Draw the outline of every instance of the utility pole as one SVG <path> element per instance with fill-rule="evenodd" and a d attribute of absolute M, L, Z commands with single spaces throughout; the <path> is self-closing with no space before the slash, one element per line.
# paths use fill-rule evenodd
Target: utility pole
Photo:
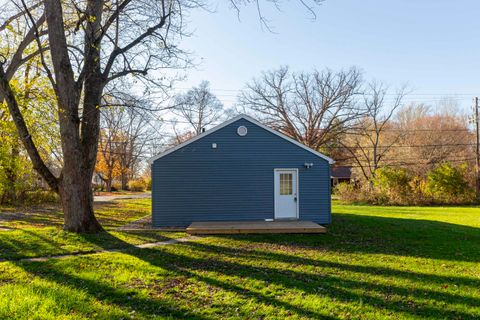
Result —
<path fill-rule="evenodd" d="M 477 199 L 479 199 L 480 197 L 480 139 L 479 118 L 479 98 L 475 96 L 474 101 L 474 119 L 476 138 L 476 191 Z"/>

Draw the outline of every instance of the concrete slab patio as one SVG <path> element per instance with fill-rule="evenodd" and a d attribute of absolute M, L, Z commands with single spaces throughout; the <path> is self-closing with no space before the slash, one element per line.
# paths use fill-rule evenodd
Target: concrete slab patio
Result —
<path fill-rule="evenodd" d="M 320 225 L 311 221 L 299 221 L 295 220 L 283 221 L 275 220 L 277 221 L 236 221 L 202 222 L 193 222 L 185 231 L 190 234 L 259 234 L 286 233 L 326 233 L 327 229 Z"/>

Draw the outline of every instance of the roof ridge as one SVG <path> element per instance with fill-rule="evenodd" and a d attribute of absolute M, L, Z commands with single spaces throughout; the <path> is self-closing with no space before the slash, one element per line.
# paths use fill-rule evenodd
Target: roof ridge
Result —
<path fill-rule="evenodd" d="M 168 149 L 149 159 L 147 163 L 152 164 L 156 160 L 176 151 L 195 141 L 199 140 L 210 134 L 219 130 L 226 126 L 239 120 L 244 119 L 259 127 L 272 133 L 302 148 L 327 161 L 332 165 L 335 161 L 329 157 L 317 151 L 310 148 L 278 131 L 263 124 L 246 114 L 240 114 L 196 136 L 174 147 Z"/>

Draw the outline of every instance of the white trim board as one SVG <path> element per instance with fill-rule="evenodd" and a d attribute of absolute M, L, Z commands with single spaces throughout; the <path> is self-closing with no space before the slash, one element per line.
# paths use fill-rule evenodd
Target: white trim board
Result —
<path fill-rule="evenodd" d="M 332 165 L 335 161 L 319 152 L 314 150 L 291 138 L 269 127 L 246 115 L 241 114 L 210 129 L 198 135 L 193 138 L 188 140 L 153 157 L 148 160 L 148 164 L 152 164 L 155 160 L 159 159 L 184 147 L 191 143 L 192 143 L 217 131 L 228 125 L 241 119 L 244 119 L 286 140 L 302 148 L 323 159 L 327 161 Z"/>

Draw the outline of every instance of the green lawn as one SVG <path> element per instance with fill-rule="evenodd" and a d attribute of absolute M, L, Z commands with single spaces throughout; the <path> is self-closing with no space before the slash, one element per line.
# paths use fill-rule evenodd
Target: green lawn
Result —
<path fill-rule="evenodd" d="M 97 217 L 105 228 L 106 233 L 81 235 L 62 231 L 63 218 L 60 209 L 55 206 L 48 206 L 16 209 L 0 207 L 0 260 L 9 259 L 17 259 L 94 251 L 105 249 L 128 247 L 129 245 L 160 241 L 185 236 L 184 233 L 159 232 L 155 231 L 145 232 L 119 232 L 113 230 L 126 223 L 140 218 L 150 213 L 150 199 L 140 199 L 136 200 L 121 200 L 96 205 L 96 211 Z"/>
<path fill-rule="evenodd" d="M 84 237 L 60 234 L 68 240 L 72 248 L 79 246 L 103 247 L 112 243 L 121 244 L 126 250 L 121 253 L 106 253 L 36 262 L 17 261 L 0 263 L 0 318 L 38 319 L 79 318 L 127 319 L 157 318 L 226 319 L 306 319 L 315 318 L 376 319 L 423 318 L 440 319 L 480 319 L 480 207 L 449 207 L 443 208 L 348 206 L 336 204 L 334 208 L 333 224 L 326 235 L 254 235 L 207 237 L 192 242 L 141 250 L 132 248 L 131 244 L 145 237 L 153 237 L 152 233 L 131 235 L 111 232 L 97 236 Z M 149 210 L 147 201 L 129 201 L 103 208 L 103 218 L 112 228 L 123 219 L 131 220 Z M 12 231 L 0 231 L 1 248 L 11 240 L 17 248 L 4 251 L 3 257 L 22 257 L 23 240 L 27 242 L 27 256 L 53 252 L 47 244 L 33 248 L 28 236 L 21 238 Z M 42 235 L 41 243 L 59 242 L 56 230 Z M 20 224 L 21 228 L 37 234 L 39 229 Z M 113 211 L 121 212 L 122 218 L 116 217 Z"/>

